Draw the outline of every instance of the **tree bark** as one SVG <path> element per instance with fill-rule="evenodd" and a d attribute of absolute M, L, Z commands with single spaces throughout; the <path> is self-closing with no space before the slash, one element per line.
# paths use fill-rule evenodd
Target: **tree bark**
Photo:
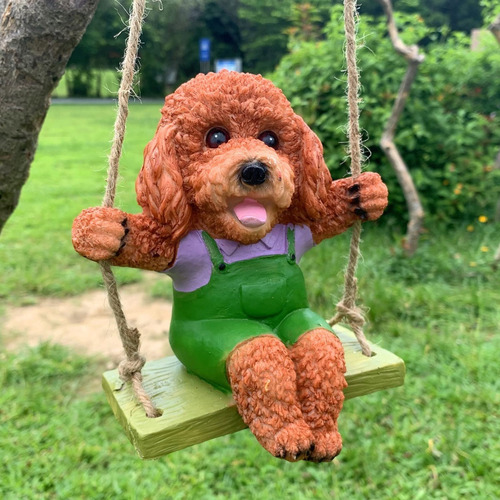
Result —
<path fill-rule="evenodd" d="M 424 217 L 424 211 L 416 188 L 410 173 L 394 142 L 395 130 L 402 113 L 413 82 L 417 74 L 419 66 L 424 59 L 424 55 L 419 53 L 418 45 L 406 46 L 399 37 L 393 15 L 392 6 L 390 0 L 379 0 L 386 14 L 388 31 L 392 43 L 396 51 L 406 58 L 408 65 L 407 71 L 398 92 L 391 114 L 381 138 L 380 144 L 393 168 L 404 193 L 410 217 L 404 245 L 406 253 L 412 256 L 418 247 L 418 241 Z"/>
<path fill-rule="evenodd" d="M 498 43 L 500 44 L 500 14 L 498 14 L 494 21 L 489 25 L 489 29 L 495 37 Z"/>
<path fill-rule="evenodd" d="M 28 178 L 30 166 L 33 159 L 37 145 L 38 136 L 50 103 L 50 96 L 63 74 L 68 60 L 73 50 L 80 40 L 95 11 L 99 0 L 0 0 L 0 60 L 0 155 L 0 231 L 17 205 L 22 187 Z"/>

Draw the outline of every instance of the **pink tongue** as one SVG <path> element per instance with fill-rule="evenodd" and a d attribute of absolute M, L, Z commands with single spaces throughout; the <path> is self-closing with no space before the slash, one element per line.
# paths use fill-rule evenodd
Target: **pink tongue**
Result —
<path fill-rule="evenodd" d="M 267 218 L 267 214 L 264 206 L 259 203 L 255 200 L 246 197 L 243 201 L 234 207 L 234 212 L 236 216 L 242 224 L 248 227 L 257 227 L 262 225 L 266 222 Z"/>

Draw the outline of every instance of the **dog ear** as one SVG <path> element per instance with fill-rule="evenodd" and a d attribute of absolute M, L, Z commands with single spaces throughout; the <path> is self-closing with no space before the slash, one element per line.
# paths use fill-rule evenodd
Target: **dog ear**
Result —
<path fill-rule="evenodd" d="M 161 121 L 154 137 L 144 149 L 144 160 L 142 168 L 136 181 L 137 200 L 145 215 L 153 218 L 161 223 L 172 227 L 172 237 L 175 238 L 183 234 L 187 231 L 191 218 L 191 208 L 187 200 L 183 187 L 183 179 L 179 167 L 175 147 L 175 127 L 171 124 Z"/>
<path fill-rule="evenodd" d="M 302 145 L 300 153 L 300 157 L 301 167 L 297 173 L 296 179 L 297 185 L 297 197 L 294 204 L 296 209 L 301 211 L 306 215 L 309 220 L 317 220 L 325 216 L 327 199 L 332 179 L 323 157 L 323 147 L 318 137 L 308 126 L 300 116 L 296 116 L 298 128 L 301 132 L 301 139 Z"/>

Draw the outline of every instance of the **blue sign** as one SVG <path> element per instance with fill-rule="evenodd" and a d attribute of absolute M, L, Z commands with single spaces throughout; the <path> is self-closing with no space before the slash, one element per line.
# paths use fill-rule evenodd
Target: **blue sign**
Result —
<path fill-rule="evenodd" d="M 210 60 L 210 52 L 211 44 L 210 39 L 206 38 L 202 38 L 200 39 L 199 48 L 199 54 L 200 62 L 209 62 Z"/>

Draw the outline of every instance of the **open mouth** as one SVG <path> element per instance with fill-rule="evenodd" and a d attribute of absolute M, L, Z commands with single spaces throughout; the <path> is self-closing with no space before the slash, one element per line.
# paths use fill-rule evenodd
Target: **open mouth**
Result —
<path fill-rule="evenodd" d="M 262 204 L 255 200 L 250 198 L 246 198 L 236 205 L 233 210 L 236 217 L 243 226 L 250 228 L 257 228 L 265 224 L 267 220 L 267 213 L 265 208 Z"/>

